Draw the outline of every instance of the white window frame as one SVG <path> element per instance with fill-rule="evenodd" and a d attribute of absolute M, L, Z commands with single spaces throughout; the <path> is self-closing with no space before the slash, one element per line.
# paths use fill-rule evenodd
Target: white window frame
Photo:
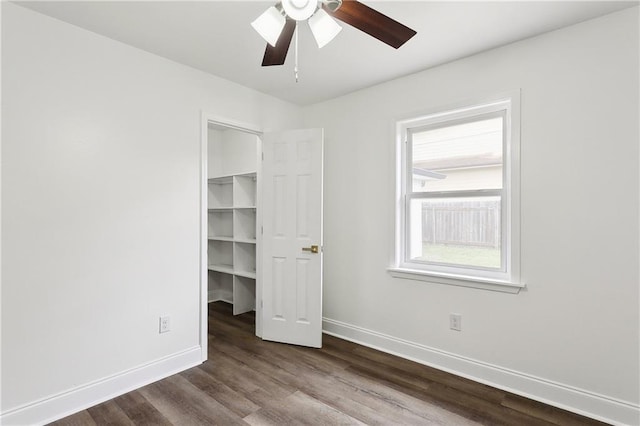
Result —
<path fill-rule="evenodd" d="M 515 293 L 525 286 L 520 282 L 520 100 L 519 91 L 514 91 L 499 96 L 442 109 L 438 112 L 427 113 L 396 121 L 396 214 L 394 256 L 392 266 L 387 270 L 395 277 Z M 502 269 L 408 261 L 409 229 L 408 217 L 410 201 L 414 199 L 454 196 L 458 197 L 466 194 L 471 196 L 492 195 L 501 195 L 501 243 Z M 481 190 L 459 191 L 417 194 L 411 192 L 411 132 L 420 131 L 472 121 L 493 116 L 503 116 L 504 141 L 503 146 L 503 188 L 499 190 Z"/>

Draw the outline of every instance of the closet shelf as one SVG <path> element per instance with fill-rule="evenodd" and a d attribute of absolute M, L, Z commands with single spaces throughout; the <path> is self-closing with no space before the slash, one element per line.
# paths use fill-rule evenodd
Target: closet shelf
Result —
<path fill-rule="evenodd" d="M 246 238 L 234 238 L 234 240 L 232 241 L 239 243 L 254 244 L 258 243 L 256 239 Z"/>
<path fill-rule="evenodd" d="M 241 243 L 250 244 L 256 244 L 257 240 L 256 239 L 246 238 L 236 238 L 229 236 L 218 236 L 210 235 L 206 238 L 209 240 L 216 241 L 224 241 Z"/>
<path fill-rule="evenodd" d="M 212 264 L 208 266 L 208 270 L 227 274 L 232 275 L 239 276 L 252 279 L 256 279 L 256 271 L 249 271 L 234 269 L 233 266 L 229 265 Z"/>
<path fill-rule="evenodd" d="M 246 172 L 208 178 L 207 224 L 208 248 L 207 252 L 208 260 L 209 300 L 224 300 L 232 303 L 234 315 L 255 309 L 256 288 L 257 210 L 257 172 Z"/>
<path fill-rule="evenodd" d="M 210 235 L 209 237 L 208 235 L 208 240 L 223 241 L 227 241 L 231 242 L 236 241 L 233 237 L 227 236 L 214 236 Z"/>
<path fill-rule="evenodd" d="M 234 269 L 232 265 L 220 264 L 209 264 L 208 266 L 208 270 L 220 272 L 225 273 L 232 275 L 234 275 Z"/>
<path fill-rule="evenodd" d="M 221 175 L 208 178 L 208 183 L 227 183 L 231 182 L 234 177 L 249 177 L 255 179 L 258 174 L 254 171 L 250 171 L 248 172 L 244 172 L 228 174 Z"/>
<path fill-rule="evenodd" d="M 221 206 L 217 207 L 212 207 L 208 208 L 209 213 L 210 212 L 223 212 L 235 210 L 256 210 L 256 206 Z"/>
<path fill-rule="evenodd" d="M 254 271 L 249 271 L 235 270 L 234 273 L 234 275 L 248 278 L 252 279 L 256 279 L 256 272 Z"/>

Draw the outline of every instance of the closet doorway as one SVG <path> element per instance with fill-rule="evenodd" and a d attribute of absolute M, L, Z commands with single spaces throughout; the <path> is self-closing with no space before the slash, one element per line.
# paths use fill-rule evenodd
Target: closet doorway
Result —
<path fill-rule="evenodd" d="M 321 347 L 322 323 L 322 214 L 323 129 L 308 129 L 263 133 L 258 127 L 203 114 L 202 149 L 201 232 L 201 342 L 204 360 L 206 356 L 208 302 L 220 301 L 232 304 L 234 315 L 256 310 L 256 335 L 266 340 L 315 347 Z"/>

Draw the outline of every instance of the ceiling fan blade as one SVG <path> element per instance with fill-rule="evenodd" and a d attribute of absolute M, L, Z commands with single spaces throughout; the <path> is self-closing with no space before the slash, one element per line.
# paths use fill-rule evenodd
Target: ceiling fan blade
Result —
<path fill-rule="evenodd" d="M 356 0 L 343 0 L 342 5 L 335 11 L 325 10 L 336 18 L 364 32 L 397 49 L 416 34 L 414 30 L 365 5 Z"/>
<path fill-rule="evenodd" d="M 274 47 L 268 44 L 266 48 L 262 63 L 262 66 L 283 65 L 285 61 L 288 51 L 296 26 L 296 21 L 287 17 L 285 25 Z"/>

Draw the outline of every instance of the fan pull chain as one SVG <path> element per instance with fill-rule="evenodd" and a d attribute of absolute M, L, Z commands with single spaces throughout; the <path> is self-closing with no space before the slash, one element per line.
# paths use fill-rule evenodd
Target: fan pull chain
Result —
<path fill-rule="evenodd" d="M 298 69 L 298 23 L 296 20 L 295 35 L 295 53 L 295 61 L 294 70 L 295 80 L 297 84 L 299 82 Z"/>

